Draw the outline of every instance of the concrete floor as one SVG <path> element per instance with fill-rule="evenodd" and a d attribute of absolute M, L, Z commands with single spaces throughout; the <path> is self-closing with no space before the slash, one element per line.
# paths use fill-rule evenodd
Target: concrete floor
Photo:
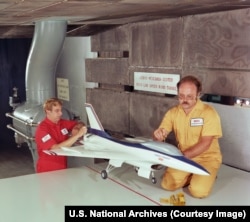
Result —
<path fill-rule="evenodd" d="M 5 145 L 0 147 L 0 179 L 13 177 L 31 174 L 35 173 L 32 157 L 30 152 L 27 146 L 23 146 L 19 148 L 18 148 L 14 145 Z"/>

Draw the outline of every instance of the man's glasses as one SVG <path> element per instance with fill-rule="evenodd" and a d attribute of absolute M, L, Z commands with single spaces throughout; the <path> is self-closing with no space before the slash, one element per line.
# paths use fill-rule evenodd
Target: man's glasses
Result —
<path fill-rule="evenodd" d="M 185 96 L 181 95 L 178 95 L 178 99 L 181 100 L 195 100 L 197 97 L 198 96 L 190 95 Z"/>

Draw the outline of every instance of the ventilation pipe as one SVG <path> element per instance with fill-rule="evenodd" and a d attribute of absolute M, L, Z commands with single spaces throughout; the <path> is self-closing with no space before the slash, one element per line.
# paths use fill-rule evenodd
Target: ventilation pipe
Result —
<path fill-rule="evenodd" d="M 26 101 L 17 106 L 12 113 L 7 113 L 6 116 L 13 118 L 13 124 L 7 125 L 7 127 L 15 132 L 15 141 L 19 147 L 22 143 L 27 143 L 32 154 L 34 165 L 36 167 L 37 156 L 36 145 L 34 139 L 37 125 L 45 116 L 42 105 L 46 99 L 56 96 L 55 81 L 55 74 L 58 61 L 63 46 L 66 33 L 67 23 L 66 21 L 57 20 L 55 21 L 46 20 L 42 21 L 35 22 L 35 29 L 30 51 L 27 61 L 26 68 Z M 63 118 L 71 118 L 70 113 L 65 109 L 63 109 Z"/>
<path fill-rule="evenodd" d="M 29 104 L 41 104 L 47 99 L 51 97 L 55 97 L 55 73 L 58 60 L 64 41 L 66 33 L 67 23 L 66 21 L 38 21 L 35 26 L 35 30 L 30 52 L 27 62 L 26 71 L 26 102 Z"/>

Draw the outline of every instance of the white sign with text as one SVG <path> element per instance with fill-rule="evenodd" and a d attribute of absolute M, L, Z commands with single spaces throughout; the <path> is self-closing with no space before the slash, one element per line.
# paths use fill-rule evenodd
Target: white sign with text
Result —
<path fill-rule="evenodd" d="M 57 78 L 57 97 L 60 99 L 64 100 L 69 101 L 69 83 L 68 79 L 62 78 Z"/>
<path fill-rule="evenodd" d="M 180 79 L 180 75 L 178 74 L 170 74 L 158 73 L 138 72 L 134 72 L 134 89 L 136 90 L 140 90 L 154 92 L 160 93 L 177 95 L 177 84 Z"/>

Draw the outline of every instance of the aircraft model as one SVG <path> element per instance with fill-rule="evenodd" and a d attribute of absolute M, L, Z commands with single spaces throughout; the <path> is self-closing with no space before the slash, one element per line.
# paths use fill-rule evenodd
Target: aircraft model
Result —
<path fill-rule="evenodd" d="M 115 168 L 120 167 L 125 163 L 134 166 L 139 177 L 140 176 L 149 179 L 155 184 L 157 181 L 154 175 L 154 165 L 159 165 L 174 168 L 196 174 L 205 175 L 209 175 L 208 171 L 200 165 L 185 157 L 183 155 L 174 145 L 163 142 L 154 141 L 150 139 L 143 140 L 134 138 L 117 139 L 108 134 L 104 129 L 91 104 L 85 103 L 86 110 L 90 126 L 87 133 L 79 146 L 67 147 L 61 147 L 60 149 L 50 150 L 45 150 L 44 152 L 50 155 L 72 156 L 93 158 L 108 159 L 109 161 L 106 169 L 102 170 L 101 173 L 102 178 L 105 179 L 108 177 L 108 173 Z"/>

